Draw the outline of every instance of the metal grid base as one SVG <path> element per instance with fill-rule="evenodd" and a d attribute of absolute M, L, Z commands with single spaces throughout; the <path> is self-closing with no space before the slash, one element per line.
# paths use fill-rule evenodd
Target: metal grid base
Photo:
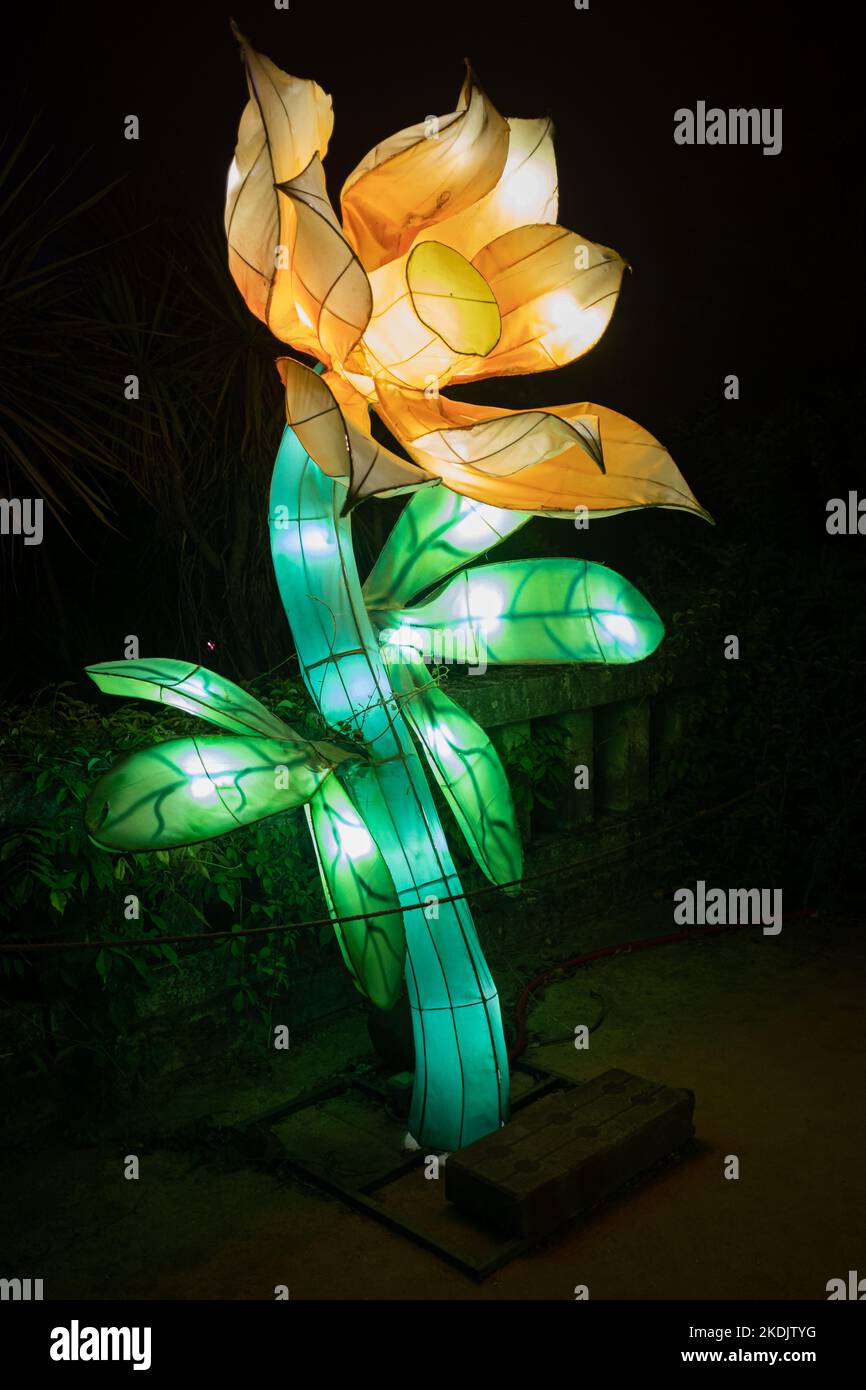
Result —
<path fill-rule="evenodd" d="M 478 1227 L 495 1246 L 494 1252 L 485 1258 L 476 1259 L 440 1240 L 428 1230 L 387 1209 L 375 1196 L 424 1163 L 427 1156 L 421 1150 L 409 1153 L 401 1160 L 357 1184 L 345 1183 L 316 1169 L 294 1155 L 286 1154 L 287 1167 L 309 1182 L 433 1253 L 476 1281 L 481 1282 L 531 1246 L 534 1240 L 521 1238 L 504 1238 L 486 1228 Z M 332 1083 L 309 1092 L 292 1101 L 255 1115 L 235 1127 L 244 1130 L 257 1126 L 270 1127 L 291 1115 L 354 1091 L 385 1104 L 385 1089 L 360 1076 L 346 1075 Z M 535 1083 L 512 1101 L 513 1112 L 556 1090 L 575 1089 L 578 1083 L 545 1069 L 522 1062 L 515 1062 L 511 1069 L 533 1077 Z"/>

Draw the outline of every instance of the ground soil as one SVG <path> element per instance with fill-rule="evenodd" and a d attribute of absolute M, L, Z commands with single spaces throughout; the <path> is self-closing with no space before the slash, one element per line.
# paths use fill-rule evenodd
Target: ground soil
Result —
<path fill-rule="evenodd" d="M 587 1284 L 592 1299 L 824 1299 L 828 1279 L 866 1268 L 864 1081 L 866 1050 L 862 984 L 866 939 L 858 922 L 820 917 L 790 924 L 775 938 L 754 929 L 607 959 L 550 983 L 531 1011 L 529 1059 L 583 1081 L 613 1066 L 696 1093 L 696 1142 L 682 1157 L 478 1285 L 424 1249 L 295 1177 L 280 1163 L 278 1140 L 239 1143 L 229 1127 L 371 1056 L 362 1009 L 343 1013 L 296 1037 L 284 1058 L 264 1068 L 211 1065 L 166 1079 L 123 1110 L 97 1148 L 57 1138 L 6 1152 L 1 1163 L 3 1272 L 43 1278 L 46 1298 L 271 1299 L 276 1285 L 288 1285 L 292 1299 L 573 1299 L 576 1284 Z M 537 965 L 596 945 L 671 930 L 670 905 L 574 926 L 516 919 L 510 940 L 485 943 L 507 1004 Z M 576 1023 L 593 1021 L 605 1011 L 586 1052 L 568 1041 Z M 133 1152 L 141 1159 L 139 1180 L 124 1180 L 124 1158 Z M 723 1176 L 728 1154 L 740 1158 L 739 1180 Z"/>

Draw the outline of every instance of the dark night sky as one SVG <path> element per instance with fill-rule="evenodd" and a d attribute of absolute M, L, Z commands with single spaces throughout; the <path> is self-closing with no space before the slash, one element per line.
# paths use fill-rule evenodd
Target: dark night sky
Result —
<path fill-rule="evenodd" d="M 503 115 L 552 115 L 556 128 L 561 224 L 624 255 L 632 263 L 611 326 L 592 353 L 559 371 L 453 390 L 458 398 L 523 407 L 591 400 L 630 416 L 666 443 L 728 540 L 724 511 L 743 481 L 761 488 L 765 422 L 795 418 L 798 402 L 816 403 L 820 427 L 859 367 L 852 332 L 859 325 L 861 226 L 856 218 L 862 161 L 858 57 L 848 8 L 773 0 L 590 0 L 590 11 L 576 12 L 572 0 L 525 0 L 511 7 L 474 0 L 334 3 L 294 0 L 286 13 L 265 0 L 29 5 L 6 17 L 2 94 L 9 101 L 8 139 L 18 138 L 38 111 L 33 149 L 54 148 L 51 168 L 61 168 L 90 150 L 64 196 L 70 203 L 121 176 L 135 216 L 119 194 L 117 230 L 205 215 L 218 219 L 247 88 L 228 17 L 232 14 L 254 45 L 290 73 L 314 78 L 333 95 L 336 125 L 325 166 L 335 207 L 344 178 L 372 146 L 403 127 L 454 109 L 467 57 Z M 805 437 L 795 461 L 785 442 L 781 472 L 763 482 L 766 524 L 796 557 L 825 543 L 825 502 L 862 478 L 857 426 L 850 425 L 850 447 L 827 448 L 817 466 Z M 115 536 L 90 523 L 79 505 L 74 520 L 82 551 L 63 555 L 65 582 L 91 617 L 103 614 L 105 630 L 140 631 L 161 650 L 165 645 L 146 594 L 103 579 L 125 569 L 128 528 L 137 524 L 124 506 Z M 774 158 L 754 146 L 683 147 L 674 143 L 674 111 L 702 101 L 708 106 L 783 108 L 783 150 Z M 678 446 L 703 417 L 718 419 L 725 375 L 739 375 L 741 401 L 721 412 L 752 446 L 734 457 L 724 485 L 711 491 L 691 451 Z M 679 545 L 683 518 L 655 513 L 617 518 L 602 534 L 598 558 L 628 571 L 632 538 L 646 532 Z M 27 551 L 26 580 L 39 594 L 41 551 Z M 122 138 L 127 114 L 141 118 L 140 142 Z M 784 492 L 791 509 L 787 523 L 773 507 Z M 14 639 L 24 648 L 32 639 L 25 619 Z"/>
<path fill-rule="evenodd" d="M 717 395 L 726 372 L 739 373 L 744 397 L 768 398 L 791 389 L 793 372 L 826 368 L 830 347 L 825 310 L 820 334 L 825 361 L 816 363 L 810 317 L 815 312 L 813 280 L 802 260 L 825 250 L 821 238 L 846 216 L 844 182 L 831 176 L 815 186 L 831 160 L 839 168 L 854 134 L 835 104 L 842 80 L 833 70 L 842 49 L 831 7 L 797 9 L 775 0 L 749 4 L 619 0 L 592 0 L 589 12 L 576 12 L 570 0 L 532 0 L 512 8 L 486 3 L 329 4 L 292 0 L 288 12 L 275 10 L 270 0 L 94 5 L 31 9 L 6 70 L 22 116 L 40 106 L 59 151 L 70 157 L 93 145 L 84 178 L 127 173 L 139 198 L 160 217 L 219 208 L 245 90 L 228 19 L 231 13 L 255 45 L 292 73 L 314 77 L 333 95 L 336 127 L 326 166 L 335 204 L 342 180 L 368 148 L 401 127 L 453 109 L 466 55 L 503 114 L 554 116 L 561 187 L 560 223 L 622 252 L 633 264 L 616 317 L 602 344 L 563 381 L 539 381 L 538 404 L 562 398 L 562 386 L 653 423 L 654 402 L 688 414 L 690 402 Z M 709 105 L 784 107 L 784 147 L 776 158 L 753 147 L 682 148 L 673 143 L 673 111 L 702 99 Z M 137 113 L 143 134 L 138 145 L 122 139 L 123 116 Z"/>

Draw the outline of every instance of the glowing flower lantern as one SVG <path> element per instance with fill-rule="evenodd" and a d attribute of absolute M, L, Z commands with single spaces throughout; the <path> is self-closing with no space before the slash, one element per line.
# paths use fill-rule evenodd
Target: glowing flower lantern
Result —
<path fill-rule="evenodd" d="M 319 360 L 315 370 L 288 356 L 279 359 L 288 417 L 272 480 L 269 521 L 276 576 L 307 688 L 338 742 L 306 742 L 239 688 L 202 668 L 171 661 L 126 661 L 88 668 L 101 688 L 159 699 L 221 724 L 233 737 L 180 740 L 126 759 L 101 779 L 88 804 L 88 827 L 99 844 L 137 850 L 192 842 L 303 804 L 338 941 L 358 989 L 380 1008 L 394 1005 L 406 976 L 417 1060 L 409 1131 L 424 1146 L 451 1151 L 491 1131 L 508 1119 L 509 1078 L 497 993 L 484 960 L 421 760 L 425 759 L 480 867 L 492 882 L 511 885 L 522 876 L 521 846 L 508 781 L 487 735 L 430 676 L 437 650 L 483 670 L 490 663 L 637 662 L 653 652 L 664 634 L 660 619 L 633 586 L 605 566 L 568 558 L 467 566 L 536 515 L 601 517 L 648 505 L 704 513 L 663 446 L 631 420 L 590 402 L 525 411 L 470 405 L 442 395 L 442 388 L 487 377 L 553 369 L 579 357 L 597 341 L 612 316 L 625 267 L 618 254 L 557 226 L 557 182 L 550 121 L 502 118 L 468 71 L 455 111 L 396 134 L 365 157 L 343 186 L 339 220 L 326 192 L 322 163 L 333 127 L 331 100 L 315 82 L 288 76 L 240 37 L 249 90 L 226 192 L 229 268 L 249 308 L 289 347 Z M 366 497 L 412 493 L 363 586 L 352 547 L 350 511 Z M 409 457 L 396 454 L 372 438 L 371 407 Z"/>

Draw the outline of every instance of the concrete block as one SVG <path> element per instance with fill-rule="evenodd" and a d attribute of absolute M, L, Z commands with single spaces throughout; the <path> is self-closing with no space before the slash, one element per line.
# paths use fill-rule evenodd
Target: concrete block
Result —
<path fill-rule="evenodd" d="M 532 1239 L 544 1236 L 594 1206 L 685 1143 L 693 1133 L 694 1093 L 668 1087 L 613 1068 L 580 1087 L 550 1095 L 529 1105 L 499 1131 L 448 1157 L 445 1193 L 462 1211 L 510 1235 Z"/>

